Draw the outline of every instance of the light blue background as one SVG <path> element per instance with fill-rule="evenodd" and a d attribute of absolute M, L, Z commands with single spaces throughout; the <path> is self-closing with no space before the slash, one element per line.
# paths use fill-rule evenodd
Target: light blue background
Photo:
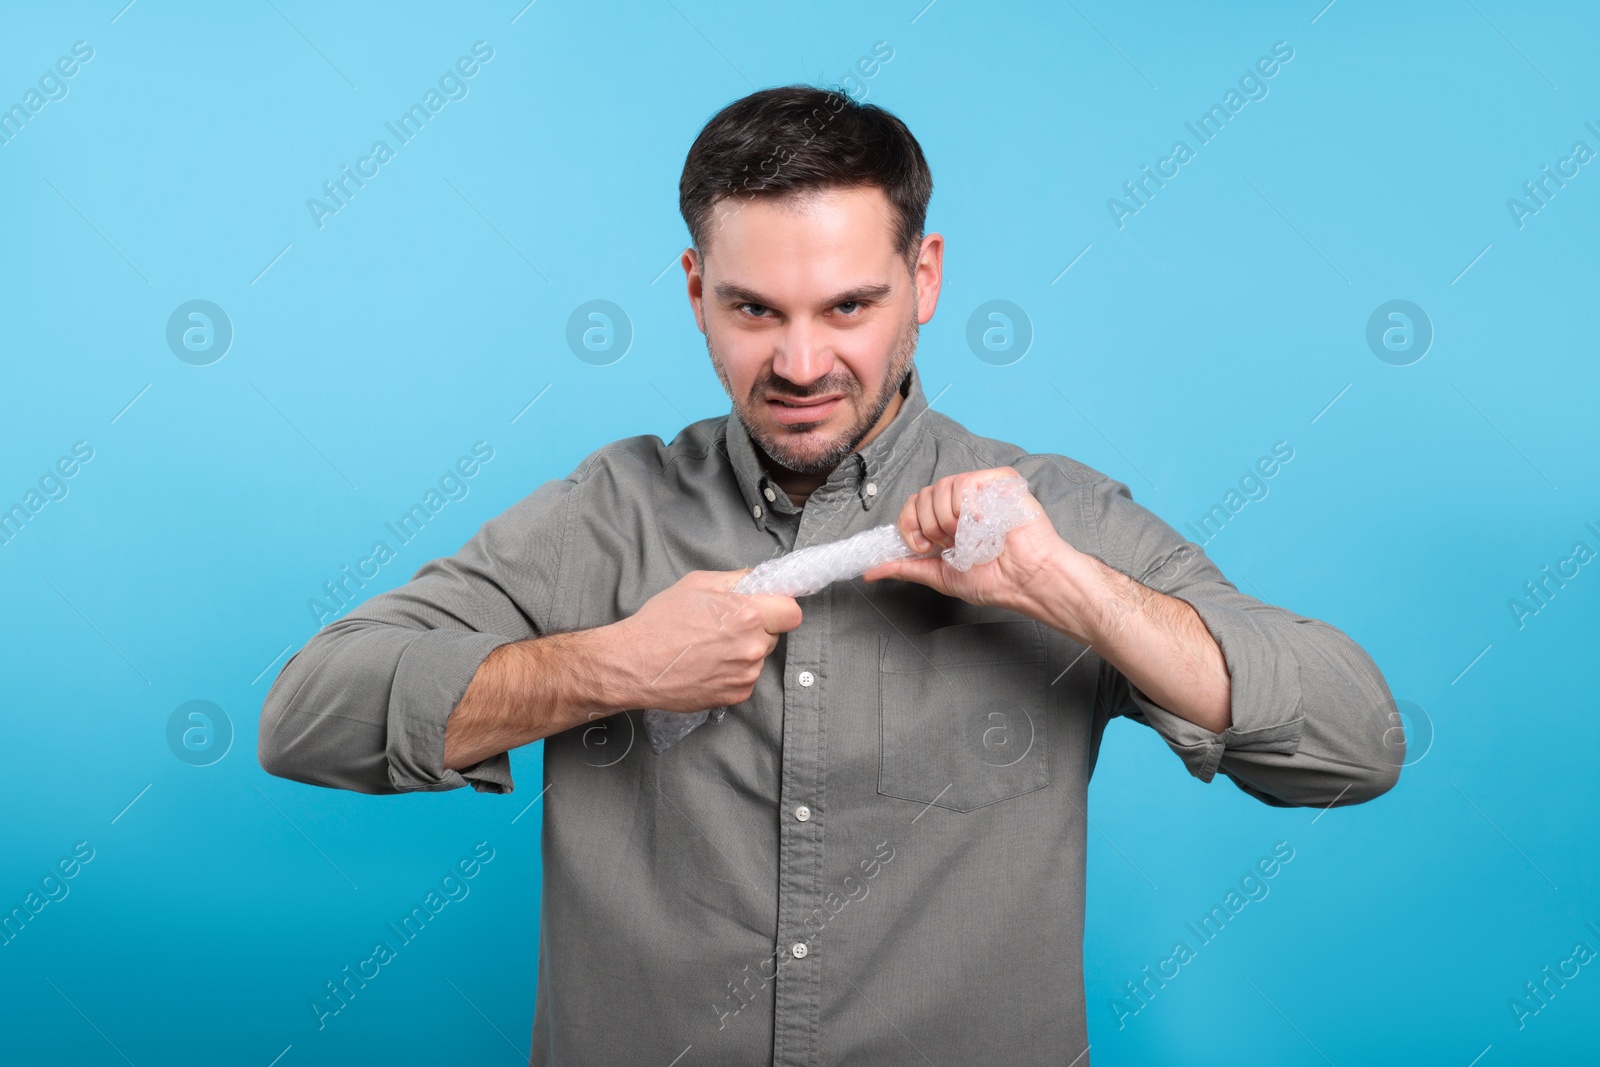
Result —
<path fill-rule="evenodd" d="M 1114 722 L 1093 784 L 1086 974 L 1094 1064 L 1549 1063 L 1594 1050 L 1600 966 L 1592 962 L 1520 1030 L 1507 1003 L 1582 941 L 1599 951 L 1596 681 L 1600 563 L 1590 563 L 1520 630 L 1506 602 L 1581 541 L 1600 552 L 1594 335 L 1600 163 L 1590 163 L 1520 229 L 1506 203 L 1579 140 L 1600 151 L 1599 19 L 1591 5 L 1472 0 L 1420 4 L 1002 5 L 960 0 L 759 5 L 719 0 L 402 5 L 6 3 L 0 23 L 0 105 L 10 106 L 81 39 L 95 55 L 0 151 L 0 356 L 3 360 L 0 505 L 10 506 L 80 439 L 95 455 L 0 553 L 7 770 L 0 904 L 12 908 L 78 840 L 96 856 L 0 954 L 8 1061 L 86 1064 L 522 1063 L 533 1016 L 539 892 L 540 746 L 514 752 L 515 795 L 356 796 L 271 778 L 255 762 L 256 721 L 271 678 L 316 628 L 306 603 L 480 439 L 495 457 L 364 592 L 391 588 L 599 445 L 727 411 L 683 295 L 676 184 L 687 145 L 714 110 L 759 86 L 839 81 L 882 40 L 894 56 L 856 89 L 905 118 L 924 146 L 937 181 L 928 224 L 948 238 L 946 290 L 917 353 L 930 400 L 976 432 L 1075 457 L 1129 484 L 1136 498 L 1184 531 L 1280 439 L 1295 456 L 1205 548 L 1242 590 L 1342 628 L 1370 652 L 1413 715 L 1411 765 L 1386 797 L 1329 813 L 1262 806 L 1224 780 L 1198 783 L 1152 731 Z M 320 1032 L 307 1003 L 482 840 L 496 856 L 413 944 Z M 1120 1030 L 1110 1002 L 1280 840 L 1297 850 L 1270 888 Z M 305 204 L 480 39 L 495 57 L 320 230 Z M 1106 201 L 1157 159 L 1278 40 L 1295 58 L 1122 229 Z M 1437 333 L 1427 356 L 1403 368 L 1379 360 L 1364 340 L 1368 315 L 1392 298 L 1417 302 Z M 203 368 L 178 360 L 164 341 L 168 315 L 193 298 L 224 307 L 236 334 L 224 359 Z M 230 752 L 206 768 L 178 760 L 165 737 L 174 708 L 198 698 L 221 706 L 236 732 Z M 635 339 L 620 362 L 594 367 L 566 347 L 567 316 L 591 298 L 625 308 Z M 968 315 L 994 298 L 1021 306 L 1035 335 L 1024 359 L 995 367 L 967 348 Z"/>

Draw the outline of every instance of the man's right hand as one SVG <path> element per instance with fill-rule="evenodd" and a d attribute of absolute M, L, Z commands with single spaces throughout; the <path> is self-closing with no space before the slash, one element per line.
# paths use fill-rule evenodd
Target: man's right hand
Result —
<path fill-rule="evenodd" d="M 769 594 L 747 595 L 731 592 L 745 571 L 693 571 L 646 601 L 635 614 L 612 625 L 617 668 L 626 680 L 626 706 L 690 713 L 749 700 L 766 658 L 777 645 L 777 635 L 797 628 L 802 620 L 802 611 L 794 598 Z"/>

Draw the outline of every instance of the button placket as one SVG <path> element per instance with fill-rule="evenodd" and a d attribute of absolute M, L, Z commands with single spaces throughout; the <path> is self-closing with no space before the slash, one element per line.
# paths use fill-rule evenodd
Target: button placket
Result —
<path fill-rule="evenodd" d="M 823 738 L 823 678 L 835 592 L 826 590 L 809 598 L 802 625 L 786 636 L 779 807 L 794 817 L 779 819 L 777 941 L 796 962 L 810 955 L 807 921 L 822 905 L 822 825 L 810 803 L 821 799 L 825 773 L 821 757 L 826 748 Z M 777 1067 L 814 1067 L 821 995 L 817 967 L 793 965 L 778 970 L 774 982 L 774 1025 L 773 1064 Z M 799 548 L 825 534 L 837 516 L 837 508 L 806 509 L 802 512 L 794 547 Z"/>

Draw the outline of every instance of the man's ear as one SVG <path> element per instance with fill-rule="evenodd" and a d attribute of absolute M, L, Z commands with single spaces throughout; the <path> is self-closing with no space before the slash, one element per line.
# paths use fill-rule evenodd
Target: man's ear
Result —
<path fill-rule="evenodd" d="M 923 238 L 914 270 L 914 283 L 917 289 L 918 323 L 924 326 L 933 317 L 942 287 L 942 263 L 944 244 L 942 234 L 930 233 Z"/>
<path fill-rule="evenodd" d="M 699 253 L 691 246 L 685 250 L 681 258 L 681 264 L 685 272 L 688 296 L 698 329 L 704 334 L 706 330 L 703 308 L 703 277 Z"/>

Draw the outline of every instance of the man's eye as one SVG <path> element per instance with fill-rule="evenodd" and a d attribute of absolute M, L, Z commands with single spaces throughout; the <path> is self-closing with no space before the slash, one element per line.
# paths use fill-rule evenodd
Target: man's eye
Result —
<path fill-rule="evenodd" d="M 852 310 L 860 308 L 861 304 L 857 301 L 847 301 L 837 305 L 837 309 L 844 311 L 846 315 L 850 315 Z"/>
<path fill-rule="evenodd" d="M 749 312 L 753 317 L 765 317 L 759 313 L 770 310 L 761 305 L 750 303 L 742 303 L 736 306 L 740 310 L 755 309 Z"/>

